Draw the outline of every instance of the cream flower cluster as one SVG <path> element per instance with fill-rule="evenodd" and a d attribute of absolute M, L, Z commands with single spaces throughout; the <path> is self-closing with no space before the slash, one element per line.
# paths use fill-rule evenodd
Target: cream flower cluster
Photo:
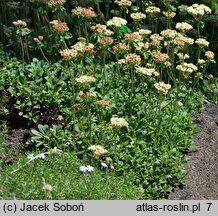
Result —
<path fill-rule="evenodd" d="M 186 32 L 192 29 L 193 28 L 192 25 L 191 25 L 186 22 L 180 22 L 178 23 L 177 23 L 175 28 L 181 31 L 182 32 Z"/>
<path fill-rule="evenodd" d="M 161 35 L 166 38 L 170 39 L 174 39 L 176 37 L 177 33 L 177 31 L 175 30 L 167 29 L 162 31 L 161 31 L 160 35 Z"/>
<path fill-rule="evenodd" d="M 189 58 L 190 56 L 187 54 L 182 53 L 178 53 L 177 56 L 178 56 L 180 60 L 184 60 Z"/>
<path fill-rule="evenodd" d="M 21 20 L 16 20 L 18 21 L 13 21 L 13 25 L 17 26 L 26 27 L 27 25 L 27 23 L 25 21 Z"/>
<path fill-rule="evenodd" d="M 154 86 L 158 91 L 164 93 L 168 92 L 168 91 L 171 87 L 171 85 L 169 84 L 165 84 L 165 83 L 161 81 L 162 82 L 155 83 Z"/>
<path fill-rule="evenodd" d="M 154 68 L 150 68 L 140 67 L 136 69 L 136 71 L 137 73 L 145 75 L 150 77 L 154 75 L 155 76 L 159 76 L 159 74 Z"/>
<path fill-rule="evenodd" d="M 79 57 L 85 53 L 93 53 L 93 51 L 94 45 L 91 43 L 85 44 L 87 43 L 82 42 L 78 42 L 72 46 L 71 45 L 71 49 L 65 49 L 61 51 L 60 52 L 60 53 L 63 58 L 63 60 L 68 61 L 69 61 L 78 57 Z"/>
<path fill-rule="evenodd" d="M 115 126 L 122 127 L 128 127 L 128 123 L 124 118 L 120 118 L 112 117 L 111 120 L 111 124 Z"/>
<path fill-rule="evenodd" d="M 199 17 L 201 17 L 205 15 L 206 14 L 211 14 L 212 11 L 211 10 L 209 7 L 203 4 L 195 4 L 197 3 L 194 4 L 191 6 L 187 8 L 187 12 L 196 18 Z"/>
<path fill-rule="evenodd" d="M 127 6 L 131 6 L 132 5 L 132 1 L 130 0 L 115 0 L 115 3 L 119 6 L 126 7 Z"/>
<path fill-rule="evenodd" d="M 118 28 L 122 26 L 122 25 L 126 25 L 127 23 L 128 22 L 124 19 L 119 17 L 113 17 L 113 18 L 107 21 L 107 26 L 113 26 Z"/>
<path fill-rule="evenodd" d="M 63 5 L 66 1 L 64 0 L 49 0 L 48 3 L 49 6 L 59 6 Z"/>
<path fill-rule="evenodd" d="M 82 83 L 93 83 L 97 80 L 93 77 L 91 76 L 82 75 L 84 76 L 80 76 L 80 77 L 75 79 L 76 81 L 76 82 L 84 84 Z"/>
<path fill-rule="evenodd" d="M 134 45 L 136 45 L 135 49 L 138 51 L 143 51 L 143 53 L 146 49 L 147 51 L 150 45 L 148 42 L 144 43 L 145 42 L 138 42 Z"/>
<path fill-rule="evenodd" d="M 83 42 L 78 42 L 72 46 L 71 45 L 71 49 L 75 50 L 79 53 L 82 54 L 86 52 L 92 53 L 94 48 L 94 44 L 90 43 L 87 43 L 87 44 Z"/>
<path fill-rule="evenodd" d="M 176 13 L 172 11 L 167 11 L 165 12 L 164 10 L 163 14 L 165 17 L 170 18 L 174 18 L 176 15 Z"/>
<path fill-rule="evenodd" d="M 160 8 L 154 6 L 150 6 L 146 8 L 146 13 L 151 14 L 149 15 L 154 15 L 161 12 Z"/>
<path fill-rule="evenodd" d="M 199 45 L 197 46 L 204 47 L 208 47 L 209 46 L 209 42 L 206 40 L 202 38 L 198 38 L 195 42 L 197 44 Z"/>
<path fill-rule="evenodd" d="M 145 29 L 141 29 L 138 31 L 140 35 L 145 36 L 149 35 L 153 32 L 151 30 Z"/>
<path fill-rule="evenodd" d="M 91 150 L 94 155 L 94 156 L 98 157 L 102 157 L 104 155 L 108 152 L 106 149 L 103 149 L 105 148 L 99 145 L 90 145 L 92 146 L 88 147 L 88 150 Z"/>
<path fill-rule="evenodd" d="M 146 15 L 140 12 L 135 12 L 137 13 L 131 13 L 130 16 L 134 21 L 140 21 L 146 18 Z"/>
<path fill-rule="evenodd" d="M 181 10 L 179 11 L 184 13 L 188 11 L 187 10 L 189 6 L 187 5 L 181 4 L 183 5 L 178 6 L 178 9 Z"/>
<path fill-rule="evenodd" d="M 68 61 L 69 61 L 76 58 L 78 54 L 77 50 L 71 49 L 65 49 L 61 51 L 60 52 L 60 53 L 63 58 L 63 60 Z"/>
<path fill-rule="evenodd" d="M 177 65 L 176 69 L 182 72 L 189 73 L 193 73 L 191 72 L 197 71 L 198 68 L 193 64 L 191 63 L 187 63 L 185 62 L 179 65 Z"/>

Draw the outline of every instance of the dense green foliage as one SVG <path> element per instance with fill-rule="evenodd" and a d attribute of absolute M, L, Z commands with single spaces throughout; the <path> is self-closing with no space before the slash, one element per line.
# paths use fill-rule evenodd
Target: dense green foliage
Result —
<path fill-rule="evenodd" d="M 0 197 L 6 198 L 14 192 L 19 199 L 162 199 L 167 197 L 172 188 L 184 182 L 184 173 L 185 153 L 193 146 L 192 137 L 197 130 L 193 120 L 196 113 L 200 111 L 206 100 L 218 103 L 218 84 L 215 70 L 214 70 L 217 39 L 214 34 L 217 28 L 216 15 L 208 6 L 197 5 L 204 13 L 196 17 L 199 9 L 189 12 L 180 8 L 181 2 L 167 0 L 155 2 L 135 1 L 132 7 L 120 7 L 107 1 L 77 1 L 68 1 L 57 6 L 50 6 L 40 1 L 23 1 L 19 3 L 8 1 L 1 8 L 8 6 L 1 18 L 3 45 L 0 55 L 0 89 L 1 93 L 0 112 L 2 122 L 0 140 L 1 165 L 4 169 L 0 178 Z M 21 155 L 22 149 L 16 151 L 17 164 L 7 165 L 6 158 L 12 154 L 5 140 L 8 116 L 12 113 L 30 121 L 32 137 L 22 145 L 32 150 Z M 54 190 L 46 191 L 45 182 L 51 184 Z M 82 166 L 91 165 L 88 175 Z M 213 31 L 208 33 L 207 28 L 213 22 Z M 216 6 L 211 0 L 211 6 L 216 10 Z M 17 12 L 24 9 L 22 16 Z M 75 6 L 84 6 L 83 10 Z M 191 6 L 191 2 L 183 1 Z M 38 155 L 35 159 L 31 154 Z M 92 5 L 93 9 L 87 8 Z M 56 153 L 51 155 L 52 150 Z"/>

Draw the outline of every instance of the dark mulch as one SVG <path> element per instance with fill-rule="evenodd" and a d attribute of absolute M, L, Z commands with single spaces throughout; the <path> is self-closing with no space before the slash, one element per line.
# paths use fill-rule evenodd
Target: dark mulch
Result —
<path fill-rule="evenodd" d="M 207 104 L 204 109 L 197 117 L 196 121 L 200 128 L 200 132 L 194 136 L 194 142 L 197 148 L 196 151 L 190 152 L 187 156 L 188 161 L 185 165 L 186 175 L 186 182 L 183 188 L 175 188 L 174 192 L 169 195 L 168 199 L 177 200 L 218 200 L 218 106 L 211 104 Z"/>

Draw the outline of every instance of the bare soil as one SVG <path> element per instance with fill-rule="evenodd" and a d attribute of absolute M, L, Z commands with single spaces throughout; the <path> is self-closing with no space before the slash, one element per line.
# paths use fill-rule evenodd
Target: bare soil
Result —
<path fill-rule="evenodd" d="M 185 164 L 186 176 L 186 180 L 185 185 L 181 188 L 175 188 L 173 192 L 169 195 L 168 199 L 173 200 L 218 200 L 218 106 L 211 104 L 207 104 L 202 112 L 197 116 L 196 121 L 200 128 L 200 132 L 193 137 L 193 140 L 196 146 L 196 150 L 188 153 L 187 158 L 188 162 Z"/>

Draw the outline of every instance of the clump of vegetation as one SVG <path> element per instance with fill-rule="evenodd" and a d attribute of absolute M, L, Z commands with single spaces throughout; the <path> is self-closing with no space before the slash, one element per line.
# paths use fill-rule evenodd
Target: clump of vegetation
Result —
<path fill-rule="evenodd" d="M 150 1 L 115 1 L 115 10 L 109 11 L 107 5 L 90 2 L 84 5 L 70 7 L 65 1 L 38 1 L 30 4 L 35 4 L 45 13 L 42 20 L 42 13 L 37 17 L 41 19 L 40 24 L 44 27 L 31 26 L 34 20 L 18 19 L 12 22 L 11 31 L 16 58 L 3 57 L 0 78 L 0 88 L 7 92 L 13 100 L 13 109 L 21 116 L 34 123 L 37 127 L 32 128 L 32 137 L 26 142 L 37 155 L 20 156 L 17 165 L 6 167 L 1 176 L 2 187 L 1 192 L 3 198 L 14 192 L 19 199 L 41 199 L 46 198 L 59 199 L 165 199 L 173 187 L 183 183 L 184 177 L 183 165 L 185 161 L 184 153 L 192 146 L 192 135 L 197 131 L 193 119 L 194 114 L 202 108 L 207 94 L 211 93 L 208 99 L 217 104 L 217 78 L 209 69 L 215 62 L 215 54 L 210 48 L 210 44 L 205 36 L 204 25 L 213 12 L 208 6 L 201 4 L 179 5 L 174 1 L 161 1 L 158 5 Z M 107 10 L 105 17 L 101 14 L 101 10 Z M 50 18 L 46 12 L 48 8 L 51 12 Z M 26 187 L 28 176 L 32 176 L 28 180 L 28 187 Z M 52 151 L 59 154 L 51 155 Z M 36 165 L 35 159 L 40 160 Z"/>

